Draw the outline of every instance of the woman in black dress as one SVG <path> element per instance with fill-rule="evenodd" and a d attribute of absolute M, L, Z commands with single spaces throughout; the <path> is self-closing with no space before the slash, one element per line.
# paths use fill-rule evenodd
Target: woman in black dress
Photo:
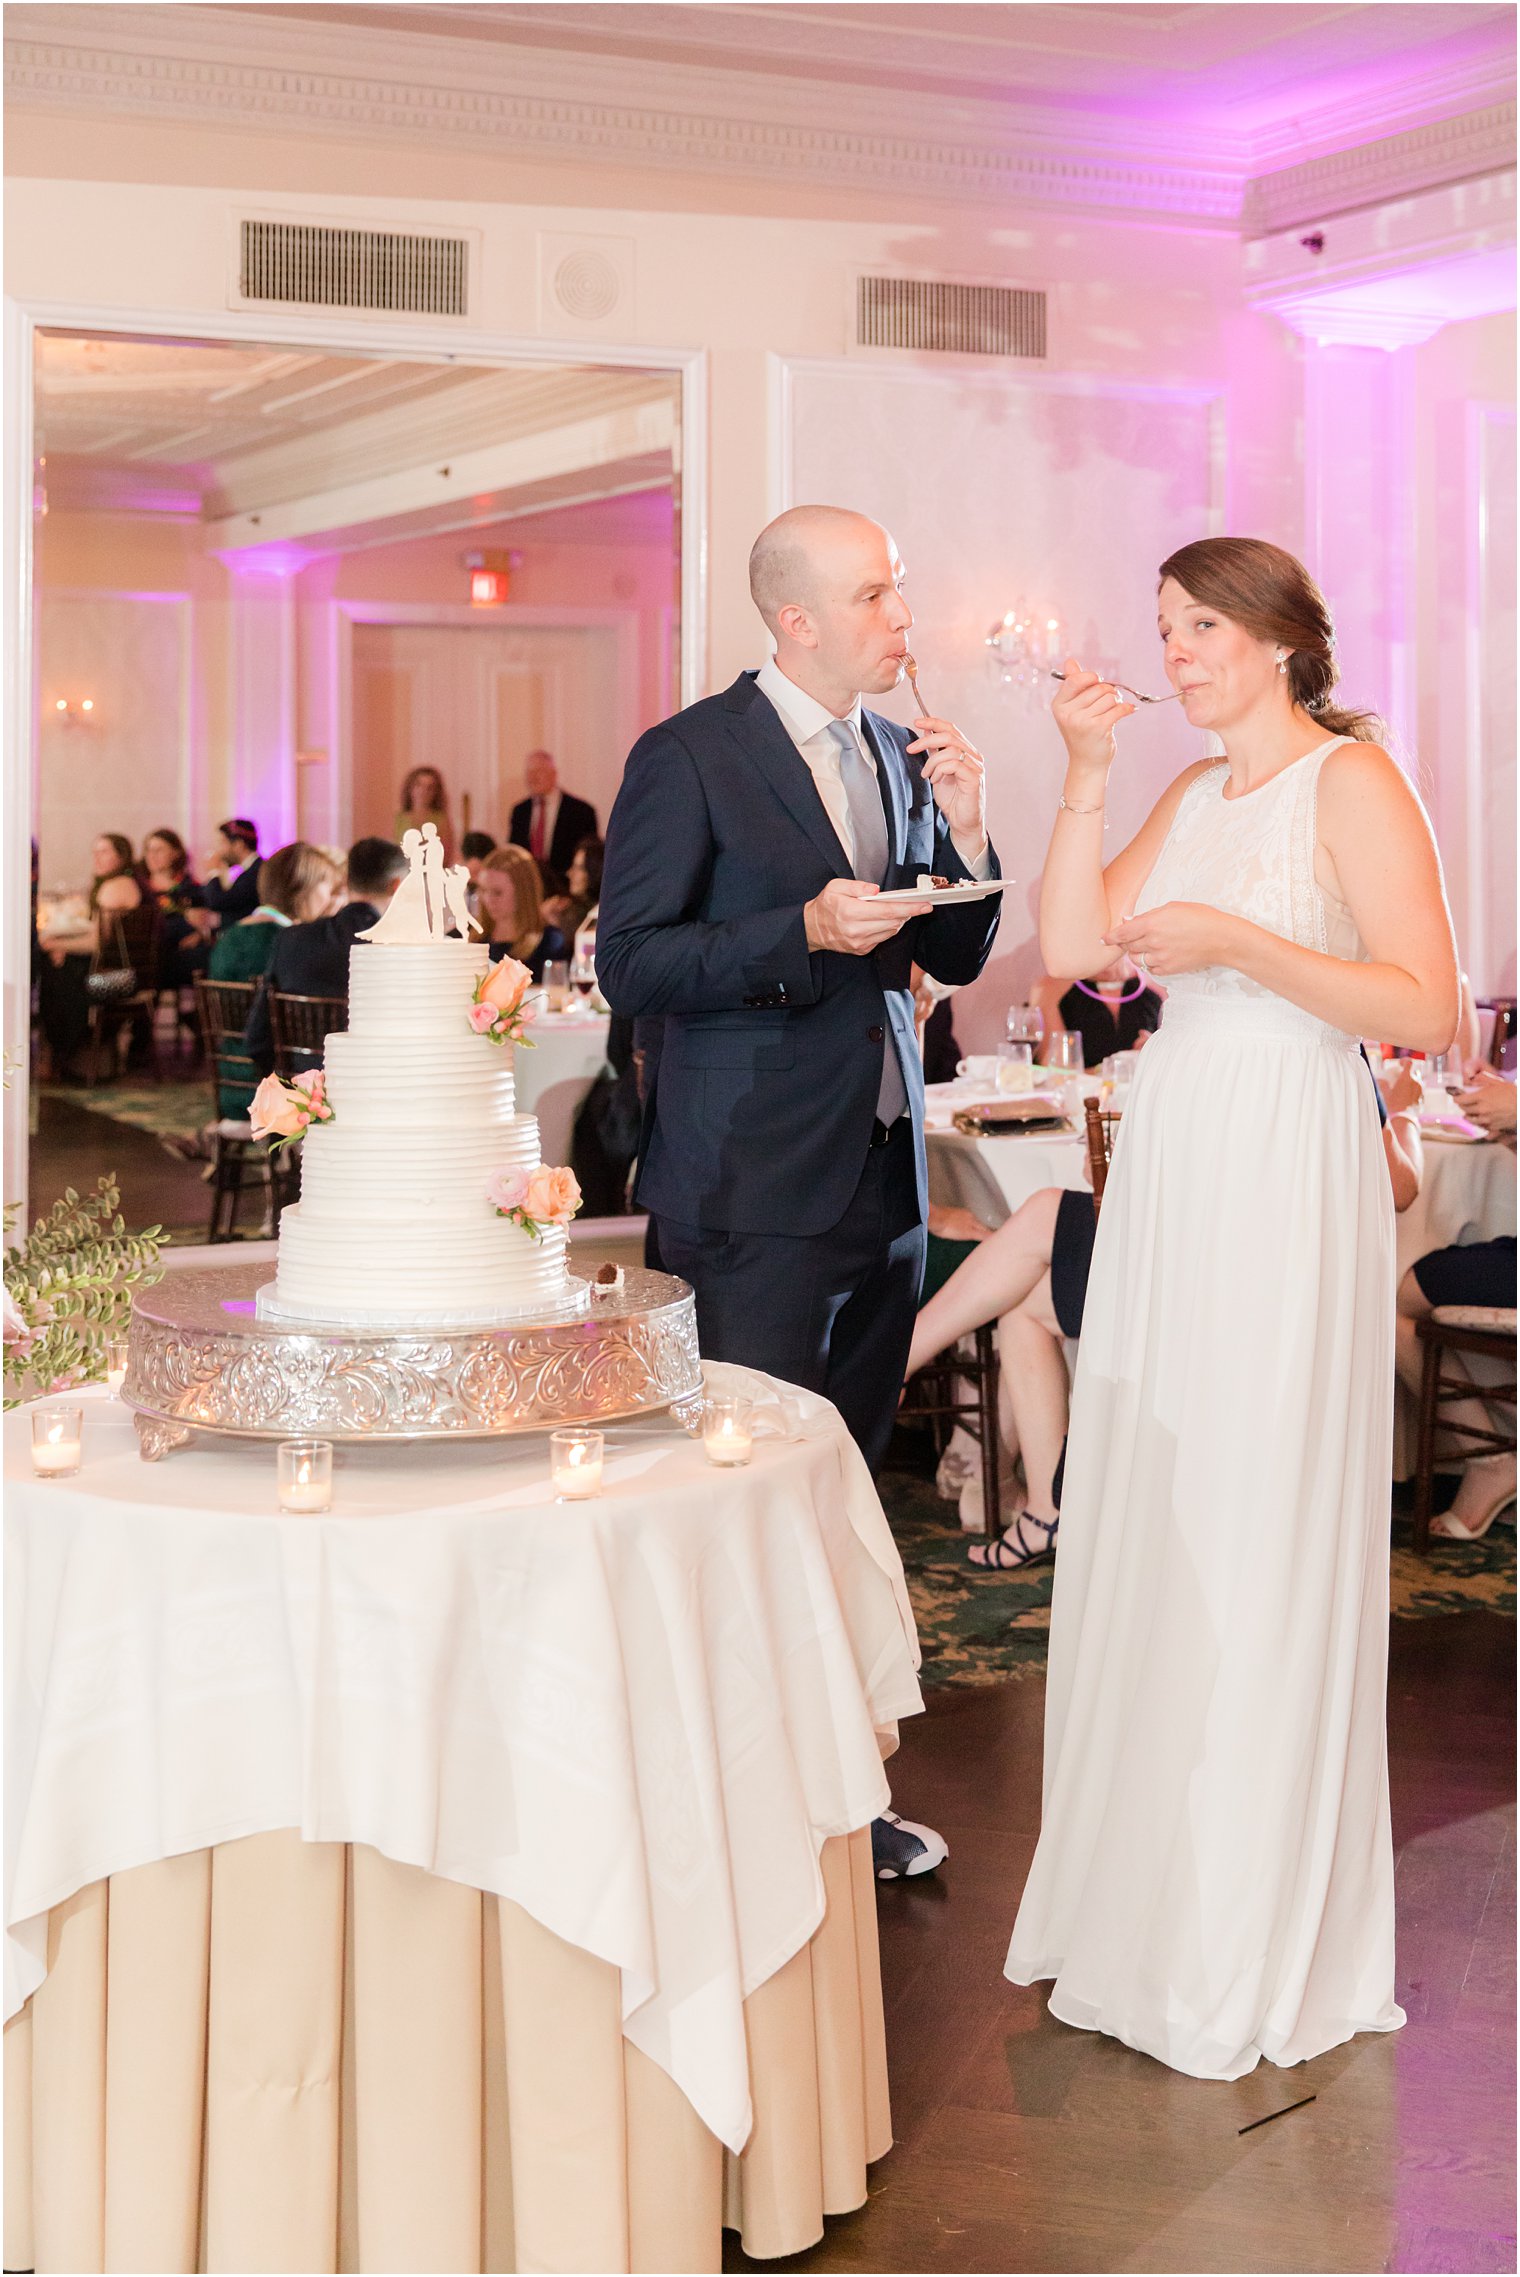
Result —
<path fill-rule="evenodd" d="M 1141 976 L 1127 958 L 1122 958 L 1090 980 L 1065 981 L 1044 975 L 1032 991 L 1031 1001 L 1044 1015 L 1047 1033 L 1058 1028 L 1082 1035 L 1086 1069 L 1096 1070 L 1107 1056 L 1134 1048 L 1138 1037 L 1159 1027 L 1163 1001 L 1161 994 Z"/>

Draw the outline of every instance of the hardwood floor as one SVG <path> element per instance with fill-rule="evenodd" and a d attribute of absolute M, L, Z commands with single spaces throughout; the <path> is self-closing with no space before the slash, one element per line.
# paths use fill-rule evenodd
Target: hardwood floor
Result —
<path fill-rule="evenodd" d="M 873 2170 L 867 2206 L 830 2224 L 823 2242 L 785 2266 L 820 2271 L 1485 2271 L 1514 2269 L 1514 1624 L 1478 1612 L 1393 1626 L 1389 1734 L 1399 1911 L 1399 1995 L 1410 2021 L 1400 2034 L 1362 2038 L 1292 2071 L 1266 2067 L 1228 2086 L 1186 2079 L 1112 2041 L 1070 2030 L 1048 2017 L 1041 1988 L 1016 1989 L 1000 1976 L 1013 1913 L 1038 1828 L 1042 1682 L 933 1694 L 927 1715 L 906 1725 L 892 1780 L 898 1807 L 938 1825 L 952 1845 L 949 1866 L 931 1880 L 882 1887 L 878 1896 L 897 2148 Z M 1239 2129 L 1312 2093 L 1317 2100 L 1245 2135 Z M 729 2238 L 727 2268 L 766 2267 L 748 2262 Z"/>

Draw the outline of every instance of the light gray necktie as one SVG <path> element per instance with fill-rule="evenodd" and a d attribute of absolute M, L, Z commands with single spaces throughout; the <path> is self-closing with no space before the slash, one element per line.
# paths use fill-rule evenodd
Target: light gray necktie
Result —
<path fill-rule="evenodd" d="M 848 722 L 835 719 L 826 731 L 839 750 L 841 778 L 850 819 L 855 849 L 853 867 L 857 879 L 879 885 L 884 882 L 888 862 L 889 844 L 883 803 L 876 776 L 864 756 Z M 890 1023 L 883 1043 L 883 1060 L 876 1112 L 883 1124 L 892 1125 L 907 1107 L 907 1094 Z"/>

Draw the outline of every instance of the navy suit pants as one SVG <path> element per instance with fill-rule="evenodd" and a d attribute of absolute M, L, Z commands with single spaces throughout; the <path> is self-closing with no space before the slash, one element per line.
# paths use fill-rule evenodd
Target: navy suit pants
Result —
<path fill-rule="evenodd" d="M 900 1395 L 922 1283 L 926 1237 L 918 1205 L 911 1120 L 905 1114 L 867 1155 L 851 1202 L 837 1225 L 819 1235 L 733 1233 L 662 1216 L 650 1222 L 663 1268 L 686 1279 L 694 1288 L 700 1349 L 705 1358 L 748 1366 L 823 1394 L 836 1405 L 874 1475 L 885 1458 Z"/>

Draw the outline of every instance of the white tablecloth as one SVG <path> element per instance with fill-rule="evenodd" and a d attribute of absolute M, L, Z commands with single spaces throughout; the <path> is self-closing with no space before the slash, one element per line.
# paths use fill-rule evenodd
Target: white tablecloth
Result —
<path fill-rule="evenodd" d="M 826 1837 L 866 1825 L 888 1801 L 882 1762 L 900 1717 L 919 1711 L 915 1642 L 899 1558 L 864 1464 L 827 1402 L 788 1389 L 798 1436 L 758 1441 L 752 1468 L 720 1474 L 665 1417 L 610 1427 L 604 1497 L 586 1506 L 553 1503 L 546 1440 L 339 1450 L 331 1517 L 277 1516 L 273 1445 L 206 1441 L 145 1466 L 124 1410 L 102 1397 L 87 1401 L 85 1467 L 72 1482 L 33 1482 L 26 1410 L 7 1417 L 7 2015 L 44 1979 L 46 1910 L 105 1875 L 255 1833 L 295 1827 L 307 1840 L 368 1843 L 394 1860 L 513 1899 L 558 1936 L 620 1968 L 625 2035 L 672 2076 L 711 2130 L 737 2151 L 751 2123 L 742 2001 L 807 1942 L 824 1914 L 818 1854 Z M 711 1369 L 772 1400 L 766 1379 Z"/>
<path fill-rule="evenodd" d="M 583 1098 L 605 1065 L 610 1021 L 604 1014 L 574 1012 L 556 1016 L 540 1011 L 529 1030 L 534 1048 L 514 1051 L 515 1095 L 518 1112 L 536 1114 L 539 1120 L 542 1158 L 548 1165 L 568 1165 L 573 1124 Z"/>
<path fill-rule="evenodd" d="M 1421 1189 L 1412 1206 L 1397 1219 L 1397 1256 L 1400 1279 L 1411 1264 L 1437 1249 L 1516 1233 L 1516 1156 L 1494 1140 L 1475 1144 L 1455 1144 L 1427 1139 L 1424 1147 Z"/>
<path fill-rule="evenodd" d="M 1073 1131 L 983 1138 L 956 1132 L 951 1125 L 954 1111 L 978 1107 L 999 1098 L 997 1092 L 976 1090 L 964 1083 L 930 1086 L 926 1096 L 926 1139 L 930 1198 L 933 1205 L 967 1208 L 984 1223 L 995 1228 L 1038 1191 L 1046 1187 L 1081 1188 L 1088 1184 L 1086 1136 Z"/>

